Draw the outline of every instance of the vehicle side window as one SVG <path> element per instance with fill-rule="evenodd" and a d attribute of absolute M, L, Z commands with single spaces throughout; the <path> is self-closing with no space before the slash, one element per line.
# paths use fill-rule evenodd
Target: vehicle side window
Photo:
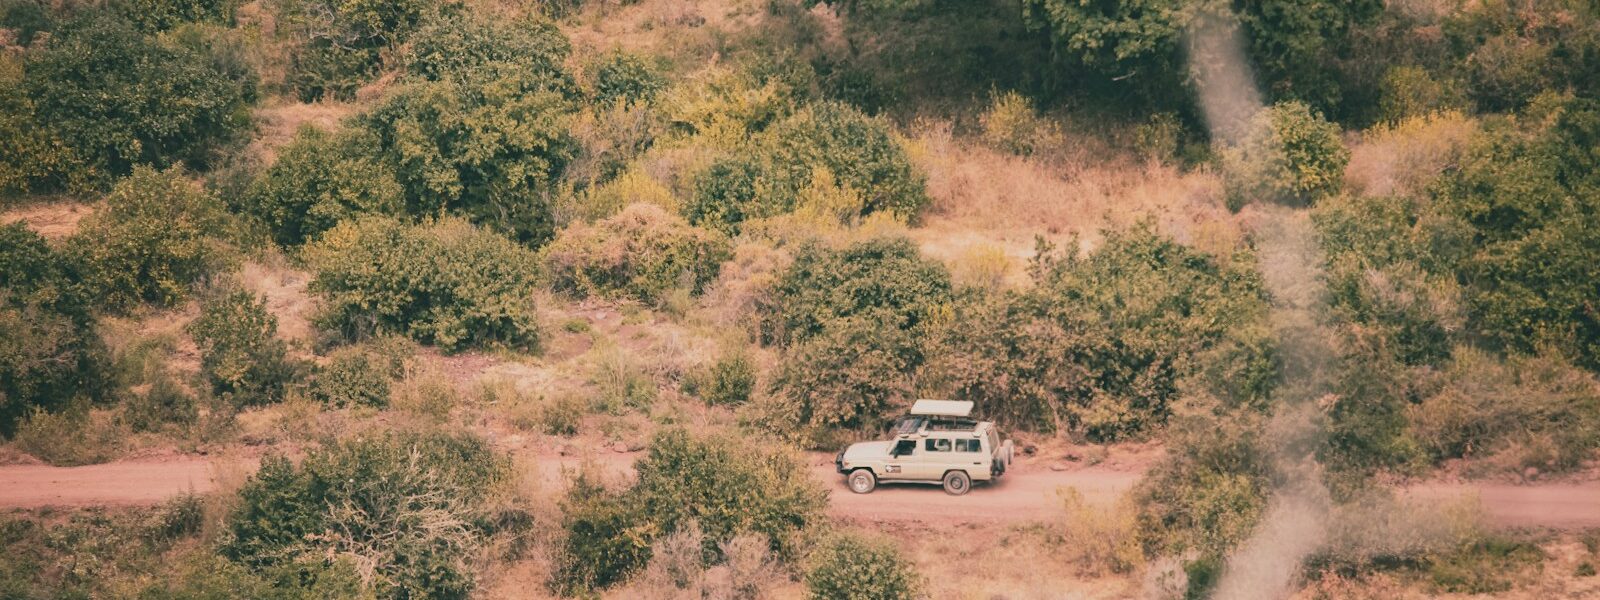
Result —
<path fill-rule="evenodd" d="M 949 452 L 951 449 L 951 440 L 939 438 L 930 438 L 925 441 L 925 449 L 929 451 L 942 452 Z"/>
<path fill-rule="evenodd" d="M 900 440 L 897 443 L 893 451 L 893 456 L 903 456 L 912 454 L 915 450 L 916 446 L 916 442 L 913 440 Z"/>
<path fill-rule="evenodd" d="M 981 449 L 981 440 L 977 439 L 960 439 L 955 440 L 956 446 L 956 450 L 960 452 L 979 452 Z"/>

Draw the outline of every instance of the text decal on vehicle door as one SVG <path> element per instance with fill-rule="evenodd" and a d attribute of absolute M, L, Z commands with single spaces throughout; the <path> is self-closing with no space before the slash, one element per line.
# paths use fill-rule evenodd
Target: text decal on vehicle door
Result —
<path fill-rule="evenodd" d="M 901 472 L 901 465 L 887 465 L 885 469 L 887 473 L 897 473 Z"/>

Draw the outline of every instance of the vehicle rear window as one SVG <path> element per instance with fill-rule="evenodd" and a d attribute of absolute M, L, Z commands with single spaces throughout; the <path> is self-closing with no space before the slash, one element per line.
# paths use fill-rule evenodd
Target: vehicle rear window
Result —
<path fill-rule="evenodd" d="M 981 449 L 981 440 L 975 438 L 973 439 L 961 439 L 955 440 L 956 450 L 962 452 L 979 452 Z"/>

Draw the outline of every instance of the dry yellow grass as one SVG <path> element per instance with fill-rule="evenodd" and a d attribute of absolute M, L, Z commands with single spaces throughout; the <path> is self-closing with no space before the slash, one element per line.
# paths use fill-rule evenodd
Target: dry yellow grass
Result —
<path fill-rule="evenodd" d="M 303 126 L 312 125 L 327 130 L 337 129 L 341 120 L 362 111 L 363 105 L 356 103 L 344 103 L 328 101 L 307 104 L 279 99 L 260 106 L 254 112 L 258 133 L 247 148 L 247 153 L 260 159 L 263 164 L 270 164 L 275 158 L 277 149 L 288 143 Z"/>
<path fill-rule="evenodd" d="M 94 205 L 71 201 L 35 202 L 13 208 L 0 213 L 0 224 L 8 225 L 19 222 L 49 240 L 55 241 L 63 239 L 76 232 L 80 221 L 93 213 L 95 209 Z"/>
<path fill-rule="evenodd" d="M 1395 125 L 1379 125 L 1361 134 L 1351 146 L 1351 157 L 1346 170 L 1346 180 L 1354 192 L 1372 196 L 1403 195 L 1414 196 L 1425 192 L 1424 188 L 1443 171 L 1458 160 L 1479 125 L 1473 118 L 1453 112 L 1406 119 Z"/>
<path fill-rule="evenodd" d="M 245 262 L 240 268 L 238 279 L 245 289 L 264 298 L 269 312 L 278 318 L 278 336 L 283 339 L 308 344 L 314 339 L 316 332 L 311 320 L 317 307 L 316 301 L 307 293 L 306 288 L 311 278 L 310 274 L 293 268 L 281 255 L 274 252 L 255 260 Z"/>

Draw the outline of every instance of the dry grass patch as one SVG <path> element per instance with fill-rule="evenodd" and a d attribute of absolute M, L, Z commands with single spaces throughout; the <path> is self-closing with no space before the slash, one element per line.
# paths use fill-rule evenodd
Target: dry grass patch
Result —
<path fill-rule="evenodd" d="M 1345 179 L 1355 192 L 1372 196 L 1402 195 L 1417 196 L 1441 173 L 1458 161 L 1478 127 L 1477 120 L 1457 112 L 1445 113 L 1408 118 L 1394 125 L 1378 125 L 1361 134 L 1358 140 L 1350 144 L 1351 156 L 1346 169 Z"/>
<path fill-rule="evenodd" d="M 343 103 L 330 100 L 313 103 L 302 103 L 279 99 L 256 108 L 254 114 L 258 134 L 249 144 L 246 153 L 260 159 L 263 164 L 271 164 L 275 158 L 277 149 L 289 143 L 303 126 L 310 125 L 331 131 L 339 128 L 340 121 L 361 111 L 364 107 L 357 103 Z"/>
<path fill-rule="evenodd" d="M 33 202 L 12 208 L 0 214 L 0 226 L 20 222 L 50 241 L 58 241 L 76 233 L 80 220 L 94 213 L 95 207 L 90 204 L 71 201 Z"/>

